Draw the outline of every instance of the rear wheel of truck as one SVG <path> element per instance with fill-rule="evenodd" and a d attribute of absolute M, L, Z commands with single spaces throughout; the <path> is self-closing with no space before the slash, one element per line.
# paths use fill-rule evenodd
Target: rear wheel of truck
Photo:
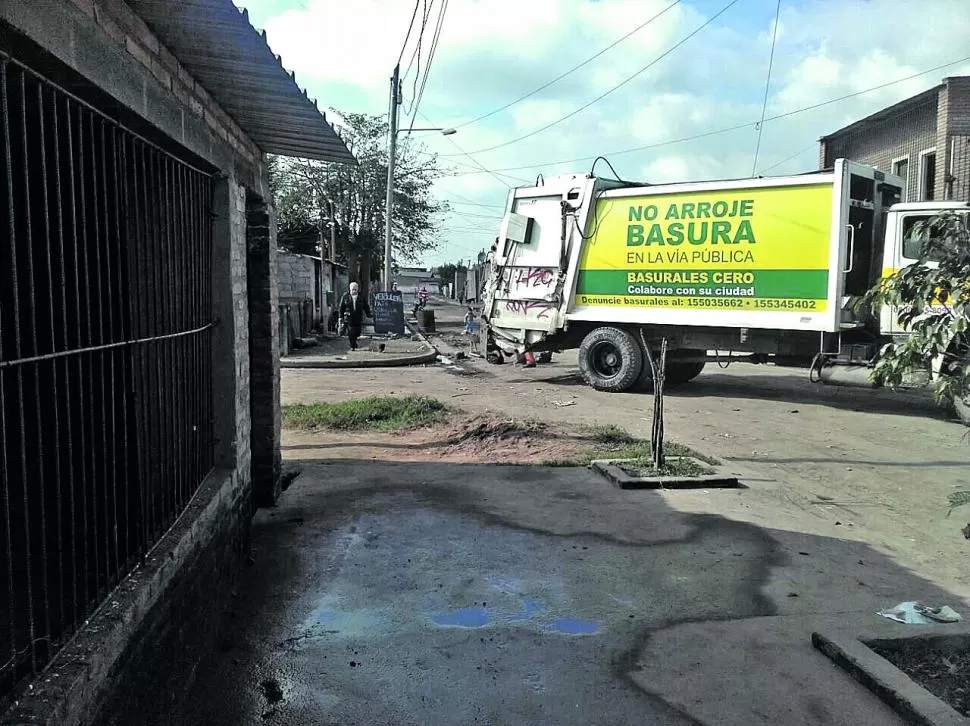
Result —
<path fill-rule="evenodd" d="M 705 361 L 693 362 L 678 362 L 674 360 L 668 360 L 665 373 L 665 386 L 676 386 L 683 385 L 694 379 L 702 372 L 706 365 Z M 649 364 L 645 362 L 641 376 L 638 382 L 638 387 L 647 389 L 652 388 L 652 373 Z"/>
<path fill-rule="evenodd" d="M 622 329 L 611 327 L 601 327 L 593 330 L 583 339 L 579 351 L 579 365 L 582 376 L 588 385 L 598 390 L 613 392 L 626 391 L 635 385 L 640 376 L 644 363 L 642 350 L 639 341 L 630 333 Z"/>

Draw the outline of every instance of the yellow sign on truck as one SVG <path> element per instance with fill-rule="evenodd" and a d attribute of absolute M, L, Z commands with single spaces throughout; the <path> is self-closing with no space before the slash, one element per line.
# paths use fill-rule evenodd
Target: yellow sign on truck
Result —
<path fill-rule="evenodd" d="M 826 311 L 831 263 L 832 185 L 812 185 L 599 198 L 596 203 L 592 236 L 582 246 L 575 297 L 576 306 L 771 311 Z"/>

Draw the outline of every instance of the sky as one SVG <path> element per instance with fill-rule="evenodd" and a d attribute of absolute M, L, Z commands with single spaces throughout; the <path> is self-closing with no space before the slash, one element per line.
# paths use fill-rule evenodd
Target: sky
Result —
<path fill-rule="evenodd" d="M 605 155 L 622 178 L 654 183 L 742 177 L 752 175 L 763 107 L 768 120 L 762 125 L 756 173 L 775 175 L 808 171 L 818 166 L 818 138 L 880 109 L 936 85 L 945 77 L 970 74 L 970 62 L 952 63 L 970 55 L 970 14 L 954 12 L 958 0 L 782 0 L 775 32 L 776 0 L 419 0 L 418 19 L 407 46 L 403 47 L 415 0 L 233 0 L 249 11 L 252 24 L 266 30 L 269 44 L 320 107 L 375 114 L 387 114 L 390 76 L 403 48 L 403 90 L 402 125 L 410 125 L 417 88 L 417 41 L 425 6 L 429 15 L 419 54 L 423 75 L 441 4 L 446 3 L 441 32 L 414 126 L 456 128 L 457 134 L 415 133 L 409 141 L 437 154 L 453 174 L 436 183 L 436 195 L 453 208 L 441 221 L 440 245 L 421 260 L 428 266 L 472 258 L 495 238 L 510 187 L 534 183 L 538 175 L 588 172 L 595 157 Z M 580 69 L 506 109 L 474 121 L 535 90 L 604 49 L 659 13 L 657 18 Z M 766 108 L 764 101 L 774 34 L 775 43 Z M 813 109 L 803 109 L 861 91 L 867 92 Z M 604 165 L 596 173 L 610 175 Z"/>

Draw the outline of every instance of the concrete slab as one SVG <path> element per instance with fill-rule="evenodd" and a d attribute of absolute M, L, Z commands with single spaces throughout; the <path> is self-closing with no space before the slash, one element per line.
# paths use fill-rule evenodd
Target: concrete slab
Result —
<path fill-rule="evenodd" d="M 860 543 L 766 529 L 716 516 L 677 513 L 658 492 L 619 490 L 588 470 L 336 460 L 306 462 L 278 508 L 256 515 L 253 565 L 241 587 L 221 638 L 224 647 L 200 665 L 190 699 L 146 720 L 144 714 L 119 714 L 117 723 L 590 724 L 894 724 L 902 721 L 880 700 L 811 648 L 811 631 L 837 624 L 851 628 L 876 618 L 874 610 L 912 595 L 943 602 L 949 597 Z M 745 492 L 723 490 L 713 494 L 736 497 Z M 856 584 L 864 576 L 875 586 Z"/>

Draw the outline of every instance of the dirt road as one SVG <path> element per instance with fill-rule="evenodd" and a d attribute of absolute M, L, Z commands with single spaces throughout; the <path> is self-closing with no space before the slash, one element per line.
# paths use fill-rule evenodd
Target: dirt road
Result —
<path fill-rule="evenodd" d="M 960 531 L 970 517 L 970 505 L 955 509 L 949 517 L 948 493 L 970 487 L 970 441 L 965 428 L 947 418 L 926 395 L 817 386 L 809 382 L 804 371 L 737 364 L 725 370 L 712 365 L 690 385 L 667 392 L 667 437 L 724 460 L 747 474 L 748 491 L 664 492 L 669 506 L 684 512 L 713 513 L 763 526 L 867 542 L 896 561 L 962 597 L 970 598 L 967 564 L 970 548 Z M 283 403 L 342 400 L 376 394 L 425 393 L 469 412 L 496 412 L 515 417 L 594 424 L 614 424 L 646 437 L 652 398 L 641 393 L 607 394 L 588 389 L 578 376 L 574 351 L 532 370 L 509 364 L 496 366 L 477 359 L 460 362 L 460 370 L 440 365 L 399 369 L 330 371 L 283 370 Z M 284 432 L 284 457 L 321 457 L 312 444 L 312 436 Z M 439 328 L 457 332 L 462 309 L 438 306 Z"/>

